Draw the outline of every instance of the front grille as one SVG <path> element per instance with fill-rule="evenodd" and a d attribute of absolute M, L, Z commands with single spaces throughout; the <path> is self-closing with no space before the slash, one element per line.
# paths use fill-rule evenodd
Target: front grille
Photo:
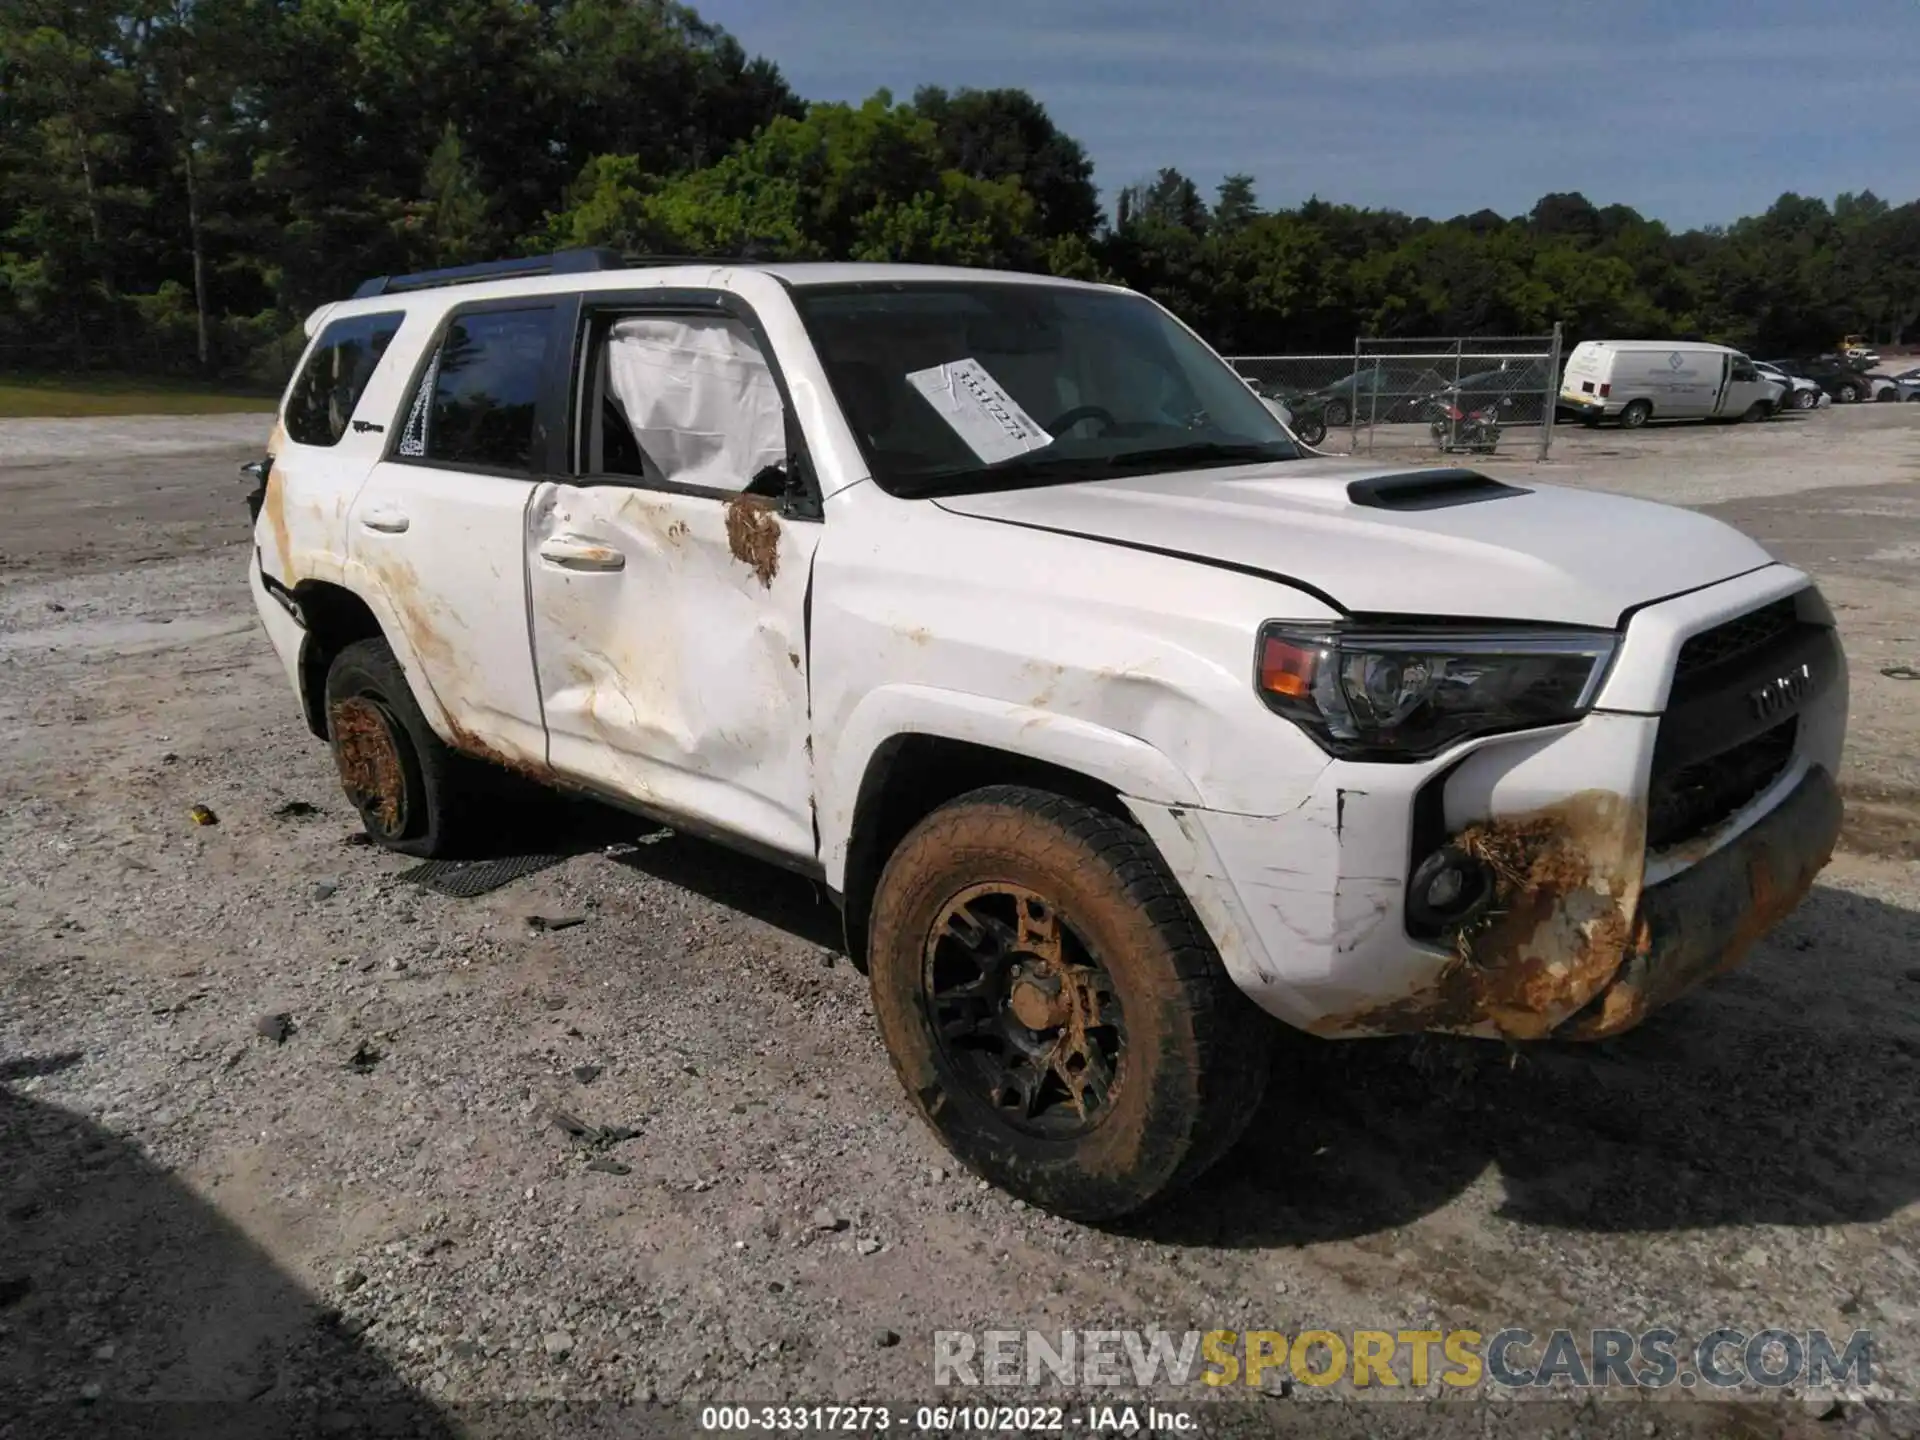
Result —
<path fill-rule="evenodd" d="M 1676 663 L 1675 685 L 1708 670 L 1755 653 L 1791 634 L 1799 627 L 1796 597 L 1789 596 L 1694 636 L 1684 643 Z"/>
<path fill-rule="evenodd" d="M 1663 774 L 1656 771 L 1650 786 L 1647 844 L 1650 850 L 1661 850 L 1697 836 L 1732 816 L 1772 784 L 1792 761 L 1798 729 L 1797 715 L 1719 754 Z"/>

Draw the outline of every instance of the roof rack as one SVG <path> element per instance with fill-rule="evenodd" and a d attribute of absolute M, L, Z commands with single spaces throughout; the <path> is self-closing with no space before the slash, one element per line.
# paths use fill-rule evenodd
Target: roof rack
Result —
<path fill-rule="evenodd" d="M 691 264 L 763 264 L 765 257 L 744 257 L 653 254 L 627 254 L 605 247 L 563 250 L 546 255 L 471 264 L 400 275 L 378 275 L 363 282 L 351 297 L 355 299 L 495 280 L 587 273 L 652 266 Z"/>

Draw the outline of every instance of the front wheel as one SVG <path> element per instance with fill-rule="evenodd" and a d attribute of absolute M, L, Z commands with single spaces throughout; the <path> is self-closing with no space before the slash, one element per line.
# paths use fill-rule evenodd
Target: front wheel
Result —
<path fill-rule="evenodd" d="M 1326 426 L 1333 428 L 1341 428 L 1350 422 L 1352 411 L 1345 401 L 1333 401 L 1326 406 L 1323 413 Z"/>
<path fill-rule="evenodd" d="M 1299 440 L 1306 445 L 1316 447 L 1323 443 L 1327 434 L 1327 424 L 1321 415 L 1315 414 L 1296 420 L 1294 427 L 1294 433 Z"/>
<path fill-rule="evenodd" d="M 1797 390 L 1794 395 L 1792 403 L 1795 409 L 1804 411 L 1814 409 L 1818 403 L 1818 392 L 1810 390 Z"/>
<path fill-rule="evenodd" d="M 1835 403 L 1855 403 L 1862 399 L 1862 391 L 1860 387 L 1851 382 L 1844 382 L 1836 386 L 1834 393 Z"/>
<path fill-rule="evenodd" d="M 976 1173 L 1042 1209 L 1081 1221 L 1109 1220 L 1139 1209 L 1202 1175 L 1243 1132 L 1264 1091 L 1275 1025 L 1233 985 L 1185 899 L 1144 833 L 1131 823 L 1085 804 L 1026 787 L 996 785 L 961 796 L 922 820 L 890 858 L 876 894 L 870 933 L 870 983 L 881 1034 L 908 1096 L 949 1149 Z"/>

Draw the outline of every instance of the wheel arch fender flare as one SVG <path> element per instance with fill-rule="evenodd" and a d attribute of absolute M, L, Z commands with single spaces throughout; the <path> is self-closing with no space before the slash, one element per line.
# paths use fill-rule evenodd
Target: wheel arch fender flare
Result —
<path fill-rule="evenodd" d="M 349 560 L 330 581 L 356 598 L 369 610 L 407 680 L 417 706 L 437 737 L 450 744 L 455 737 L 450 715 L 433 687 L 418 646 L 402 612 L 377 576 L 365 567 Z"/>
<path fill-rule="evenodd" d="M 1199 806 L 1202 798 L 1190 778 L 1169 757 L 1142 739 L 1085 719 L 999 699 L 923 685 L 901 684 L 878 687 L 861 698 L 843 724 L 821 775 L 819 815 L 822 863 L 827 884 L 837 892 L 844 888 L 851 840 L 868 775 L 890 741 L 909 735 L 923 735 L 964 742 L 1080 774 L 1123 795 L 1174 806 Z"/>

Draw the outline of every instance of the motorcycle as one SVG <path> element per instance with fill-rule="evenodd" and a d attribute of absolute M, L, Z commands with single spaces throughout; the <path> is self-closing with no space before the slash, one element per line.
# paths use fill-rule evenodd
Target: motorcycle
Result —
<path fill-rule="evenodd" d="M 1496 451 L 1500 433 L 1500 425 L 1497 411 L 1491 407 L 1467 413 L 1456 404 L 1449 403 L 1431 421 L 1430 431 L 1437 448 L 1444 453 L 1492 454 Z"/>

